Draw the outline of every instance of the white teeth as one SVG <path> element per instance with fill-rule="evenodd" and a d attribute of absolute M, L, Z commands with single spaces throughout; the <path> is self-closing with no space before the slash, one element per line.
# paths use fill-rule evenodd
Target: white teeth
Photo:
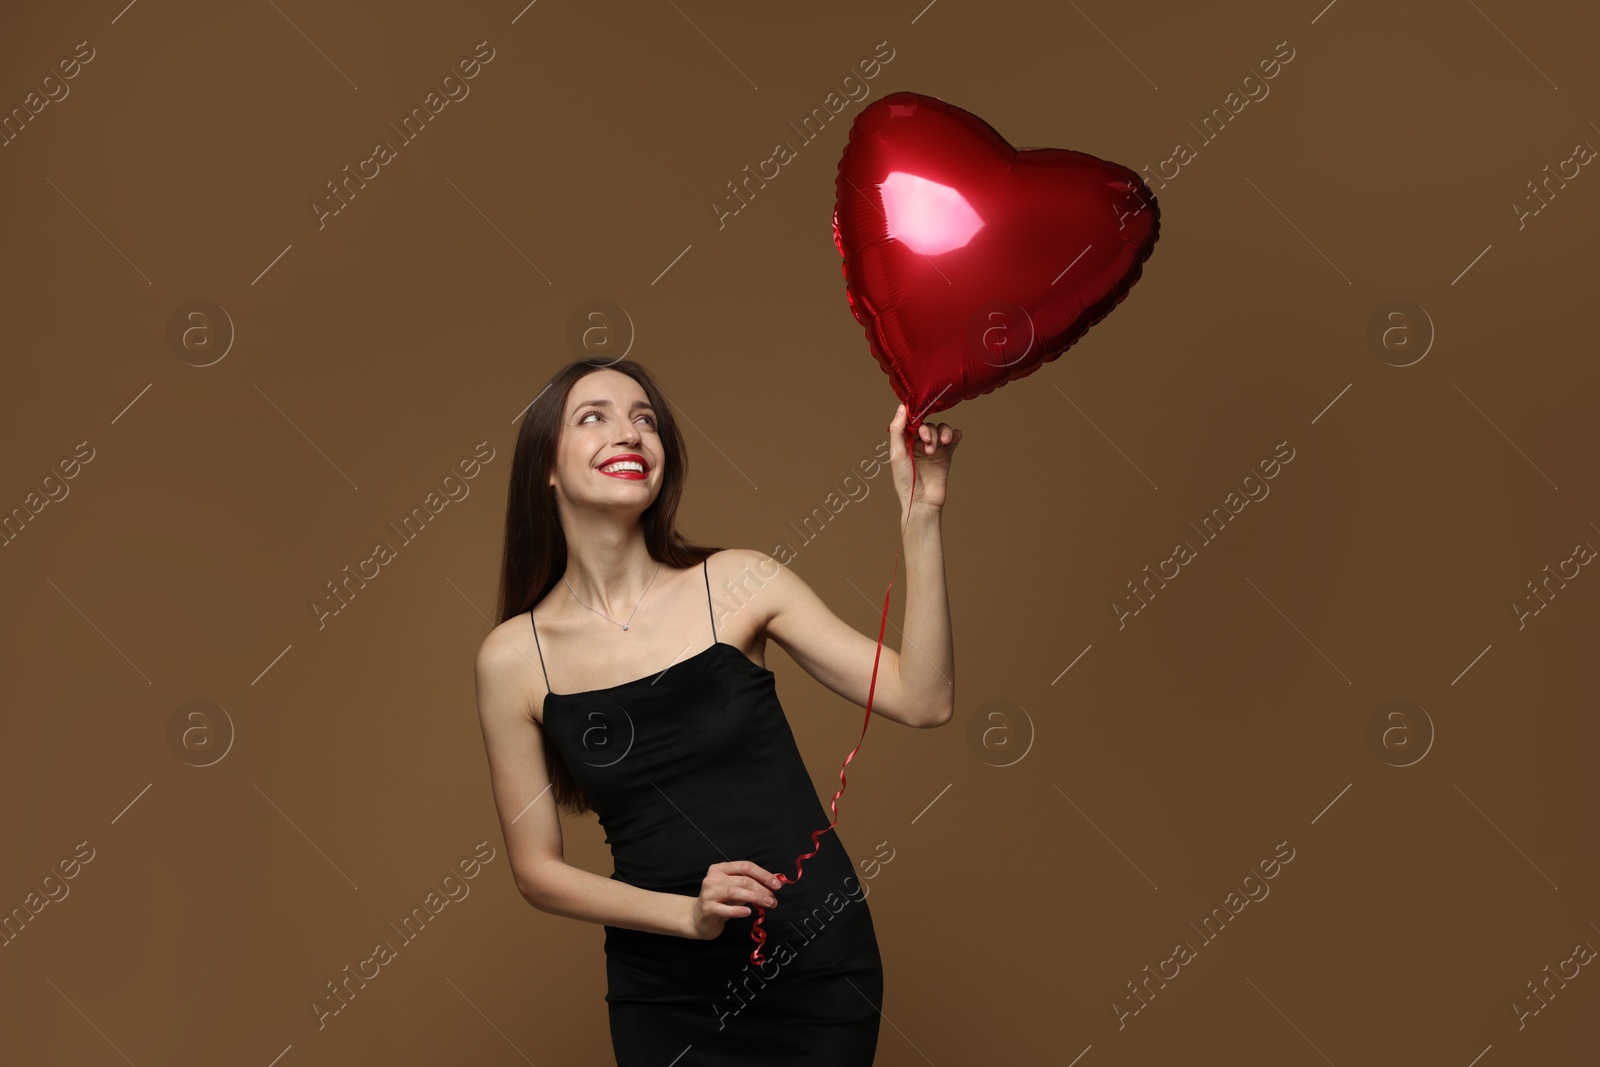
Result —
<path fill-rule="evenodd" d="M 625 470 L 631 470 L 643 473 L 644 471 L 643 465 L 635 461 L 620 461 L 601 468 L 602 472 L 609 472 Z"/>

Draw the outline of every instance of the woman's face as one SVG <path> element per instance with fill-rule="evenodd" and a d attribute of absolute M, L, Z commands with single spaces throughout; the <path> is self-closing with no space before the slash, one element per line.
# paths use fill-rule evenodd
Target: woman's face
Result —
<path fill-rule="evenodd" d="M 565 406 L 555 468 L 550 480 L 562 502 L 574 505 L 599 507 L 620 506 L 640 513 L 653 502 L 662 484 L 664 456 L 657 430 L 658 417 L 641 385 L 628 375 L 612 370 L 600 370 L 584 376 L 572 386 Z M 637 462 L 616 466 L 620 457 L 630 457 Z"/>

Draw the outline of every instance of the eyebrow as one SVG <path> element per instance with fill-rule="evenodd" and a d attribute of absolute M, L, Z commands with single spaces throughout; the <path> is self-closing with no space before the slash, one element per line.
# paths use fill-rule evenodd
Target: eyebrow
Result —
<path fill-rule="evenodd" d="M 608 399 L 596 399 L 578 405 L 576 411 L 590 406 L 609 407 L 614 406 L 612 401 Z M 647 401 L 641 400 L 635 400 L 630 408 L 630 411 L 643 408 L 654 411 L 653 405 Z"/>

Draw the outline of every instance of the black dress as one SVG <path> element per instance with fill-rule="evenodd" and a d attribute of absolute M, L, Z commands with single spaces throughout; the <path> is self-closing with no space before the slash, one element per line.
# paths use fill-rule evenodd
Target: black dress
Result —
<path fill-rule="evenodd" d="M 657 674 L 596 691 L 546 695 L 543 731 L 590 800 L 613 851 L 614 878 L 645 889 L 697 897 L 709 865 L 743 858 L 793 880 L 797 857 L 812 850 L 811 832 L 829 824 L 776 695 L 775 676 L 732 645 L 717 640 L 712 617 L 712 645 Z M 773 892 L 778 904 L 766 910 L 761 965 L 750 963 L 757 912 L 727 920 L 720 937 L 706 941 L 605 925 L 610 1034 L 619 1067 L 719 1067 L 725 1065 L 777 1064 L 855 1067 L 873 1063 L 881 1015 L 883 977 L 878 945 L 864 887 L 835 829 L 821 835 L 798 880 Z"/>

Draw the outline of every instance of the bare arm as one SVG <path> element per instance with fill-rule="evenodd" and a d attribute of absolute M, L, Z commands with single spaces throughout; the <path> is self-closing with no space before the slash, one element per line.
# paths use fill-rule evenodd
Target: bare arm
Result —
<path fill-rule="evenodd" d="M 941 522 L 950 457 L 962 433 L 944 423 L 919 427 L 916 495 L 912 499 L 912 457 L 904 441 L 905 407 L 901 405 L 889 427 L 890 462 L 901 505 L 905 575 L 905 621 L 900 650 L 878 649 L 876 636 L 866 636 L 836 616 L 804 582 L 766 553 L 737 549 L 741 593 L 758 613 L 764 631 L 825 687 L 865 708 L 872 687 L 872 711 L 900 724 L 927 729 L 949 723 L 954 715 L 954 661 L 951 616 L 946 583 Z M 878 668 L 874 686 L 873 669 L 875 656 Z"/>
<path fill-rule="evenodd" d="M 906 591 L 902 651 L 895 659 L 898 687 L 910 705 L 939 710 L 940 717 L 929 725 L 944 725 L 954 715 L 954 673 L 952 627 L 945 572 L 940 509 L 916 503 L 902 510 Z"/>
<path fill-rule="evenodd" d="M 768 554 L 748 549 L 731 549 L 741 576 L 741 595 L 748 596 L 747 609 L 759 612 L 763 631 L 824 687 L 864 708 L 872 687 L 872 713 L 913 728 L 932 728 L 949 722 L 954 712 L 954 672 L 949 607 L 946 593 L 938 512 L 917 507 L 912 511 L 905 532 L 905 626 L 899 652 L 885 645 L 880 654 L 875 633 L 870 637 L 838 617 L 803 579 Z M 874 657 L 879 657 L 875 687 L 873 680 Z"/>
<path fill-rule="evenodd" d="M 544 734 L 528 705 L 532 685 L 527 656 L 508 630 L 514 619 L 491 632 L 480 647 L 475 666 L 478 712 L 488 758 L 493 793 L 515 882 L 521 895 L 539 911 L 621 928 L 693 938 L 697 898 L 648 890 L 572 866 L 565 861 L 561 826 L 544 763 Z"/>
<path fill-rule="evenodd" d="M 686 937 L 694 936 L 691 926 L 695 897 L 648 890 L 557 861 L 543 865 L 538 876 L 536 892 L 524 894 L 535 907 L 547 913 L 621 928 Z"/>

